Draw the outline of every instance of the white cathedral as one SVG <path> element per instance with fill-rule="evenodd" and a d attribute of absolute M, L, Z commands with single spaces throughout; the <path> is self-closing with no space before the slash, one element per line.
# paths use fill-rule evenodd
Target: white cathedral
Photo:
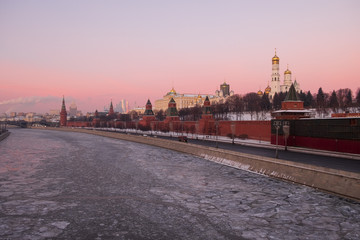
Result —
<path fill-rule="evenodd" d="M 292 75 L 291 71 L 290 71 L 287 66 L 287 70 L 284 73 L 284 81 L 282 85 L 280 81 L 279 64 L 279 58 L 276 54 L 276 48 L 275 50 L 275 55 L 272 59 L 272 72 L 271 85 L 266 88 L 265 93 L 269 93 L 269 99 L 272 99 L 276 92 L 277 93 L 283 92 L 284 93 L 288 91 L 293 82 L 292 83 L 291 75 Z M 295 78 L 294 84 L 295 90 L 300 93 L 300 87 Z"/>

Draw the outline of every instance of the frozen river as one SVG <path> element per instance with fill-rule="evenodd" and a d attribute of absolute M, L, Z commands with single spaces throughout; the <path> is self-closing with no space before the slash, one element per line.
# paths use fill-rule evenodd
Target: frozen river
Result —
<path fill-rule="evenodd" d="M 72 239 L 360 239 L 360 204 L 321 192 L 308 187 L 293 184 L 220 165 L 197 157 L 150 146 L 85 134 L 27 129 L 12 129 L 10 137 L 0 143 L 0 239 L 45 239 L 49 238 Z"/>

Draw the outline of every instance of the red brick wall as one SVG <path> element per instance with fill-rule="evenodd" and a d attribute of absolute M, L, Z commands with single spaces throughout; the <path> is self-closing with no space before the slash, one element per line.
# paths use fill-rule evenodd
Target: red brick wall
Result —
<path fill-rule="evenodd" d="M 266 141 L 270 141 L 271 139 L 271 121 L 220 121 L 219 124 L 219 131 L 221 136 L 227 136 L 229 133 L 232 134 L 231 126 L 232 122 L 235 126 L 234 127 L 234 133 L 236 137 L 243 136 L 247 135 L 247 138 L 252 139 L 254 139 Z"/>
<path fill-rule="evenodd" d="M 266 141 L 271 141 L 271 121 L 218 121 L 218 134 L 221 136 L 227 136 L 232 134 L 231 124 L 234 123 L 235 137 L 245 137 L 250 139 L 254 139 Z M 199 134 L 214 135 L 216 134 L 216 122 L 212 119 L 202 119 L 198 122 L 194 121 L 172 121 L 168 122 L 152 121 L 154 130 L 165 131 L 170 131 L 171 129 L 176 132 L 195 133 L 198 131 Z M 72 127 L 90 127 L 94 125 L 94 122 L 68 121 L 67 126 Z M 116 121 L 116 128 L 136 128 L 136 122 L 126 122 L 126 126 L 123 121 Z M 97 123 L 98 127 L 115 127 L 115 122 L 113 121 L 105 122 L 107 121 L 102 121 Z M 140 130 L 140 125 L 146 126 L 151 129 L 151 121 L 141 121 L 138 123 L 138 127 Z"/>
<path fill-rule="evenodd" d="M 304 108 L 303 106 L 304 102 L 300 101 L 283 101 L 282 104 L 282 108 L 280 109 L 285 110 L 303 110 Z"/>
<path fill-rule="evenodd" d="M 341 139 L 321 138 L 306 137 L 298 136 L 289 136 L 287 140 L 287 146 L 293 146 L 309 148 L 324 150 L 330 151 L 343 152 L 358 154 L 360 154 L 360 141 L 352 140 Z M 285 146 L 285 141 L 284 136 L 280 135 L 278 137 L 278 144 Z M 271 143 L 275 145 L 276 143 L 276 136 L 274 133 L 271 137 Z"/>
<path fill-rule="evenodd" d="M 67 125 L 65 126 L 70 127 L 90 127 L 92 124 L 92 122 L 75 121 L 67 121 Z"/>

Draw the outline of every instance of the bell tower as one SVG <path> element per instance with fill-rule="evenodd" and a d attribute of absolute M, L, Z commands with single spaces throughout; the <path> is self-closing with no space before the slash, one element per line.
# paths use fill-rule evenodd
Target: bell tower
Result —
<path fill-rule="evenodd" d="M 286 92 L 289 91 L 290 88 L 292 84 L 291 74 L 292 75 L 291 71 L 290 71 L 288 66 L 287 65 L 287 69 L 284 73 L 284 89 L 282 89 L 282 92 Z"/>
<path fill-rule="evenodd" d="M 271 86 L 271 91 L 269 95 L 269 96 L 271 100 L 275 93 L 279 93 L 281 89 L 280 88 L 280 81 L 279 64 L 279 58 L 276 54 L 276 48 L 275 50 L 275 54 L 273 58 L 272 59 L 272 72 L 271 81 L 270 88 Z"/>

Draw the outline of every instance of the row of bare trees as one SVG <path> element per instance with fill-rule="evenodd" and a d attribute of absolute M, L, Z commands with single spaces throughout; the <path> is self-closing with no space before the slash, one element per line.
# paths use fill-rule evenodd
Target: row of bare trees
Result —
<path fill-rule="evenodd" d="M 354 99 L 353 98 L 351 89 L 346 88 L 344 89 L 340 89 L 336 91 L 334 90 L 330 93 L 324 93 L 320 87 L 319 89 L 315 99 L 317 111 L 321 114 L 325 114 L 326 113 L 330 110 L 335 113 L 340 112 L 358 111 L 360 107 L 360 93 L 359 88 L 356 95 Z"/>
<path fill-rule="evenodd" d="M 220 102 L 212 105 L 212 111 L 215 119 L 222 120 L 226 120 L 230 119 L 230 116 L 235 116 L 235 120 L 242 120 L 245 112 L 250 114 L 251 120 L 256 119 L 264 119 L 264 116 L 271 111 L 281 109 L 281 102 L 286 98 L 286 93 L 275 94 L 271 103 L 268 95 L 259 96 L 257 93 L 252 92 L 242 95 L 236 94 L 227 98 L 226 101 Z M 360 87 L 354 99 L 351 90 L 347 88 L 343 89 L 335 90 L 330 93 L 324 93 L 321 87 L 320 87 L 317 93 L 313 94 L 310 91 L 306 92 L 300 92 L 299 97 L 304 103 L 304 108 L 310 108 L 317 109 L 318 113 L 324 114 L 330 111 L 337 112 L 341 111 L 345 112 L 351 109 L 360 109 Z M 202 114 L 202 106 L 198 105 L 191 108 L 184 108 L 179 110 L 179 116 L 181 121 L 196 121 L 200 119 Z M 102 121 L 106 120 L 117 119 L 121 121 L 129 121 L 138 120 L 140 116 L 134 111 L 127 114 L 120 114 L 116 116 L 100 116 Z M 155 116 L 158 121 L 163 121 L 166 116 L 166 112 L 162 110 L 155 112 Z M 77 119 L 75 120 L 92 121 L 92 117 L 88 119 L 85 116 L 84 119 Z"/>
<path fill-rule="evenodd" d="M 260 112 L 267 112 L 271 110 L 271 104 L 267 94 L 261 97 L 255 93 L 249 93 L 243 96 L 236 94 L 226 99 L 226 101 L 217 103 L 212 105 L 212 111 L 216 119 L 226 120 L 230 118 L 230 115 L 235 115 L 236 120 L 241 120 L 244 112 L 249 112 L 252 118 Z M 194 106 L 196 107 L 180 109 L 179 114 L 181 120 L 193 121 L 197 121 L 201 118 L 202 110 L 201 106 Z"/>
<path fill-rule="evenodd" d="M 271 103 L 268 95 L 259 96 L 257 93 L 252 92 L 244 95 L 243 96 L 236 94 L 227 98 L 225 102 L 220 102 L 212 105 L 213 114 L 216 119 L 223 120 L 229 119 L 230 115 L 235 116 L 236 120 L 241 120 L 245 112 L 249 114 L 252 121 L 256 116 L 256 119 L 263 119 L 265 114 L 272 111 L 281 109 L 281 102 L 284 101 L 287 93 L 283 93 L 275 94 Z M 326 113 L 330 110 L 337 112 L 341 111 L 345 112 L 351 109 L 359 111 L 360 105 L 360 87 L 354 99 L 353 97 L 351 89 L 346 88 L 335 91 L 335 90 L 331 93 L 324 93 L 321 87 L 320 87 L 317 93 L 313 94 L 309 91 L 305 92 L 300 92 L 299 95 L 300 100 L 304 102 L 304 107 L 308 109 L 316 109 L 320 113 Z M 180 120 L 191 120 L 195 121 L 201 118 L 201 106 L 194 106 L 196 107 L 183 109 L 179 110 Z"/>

